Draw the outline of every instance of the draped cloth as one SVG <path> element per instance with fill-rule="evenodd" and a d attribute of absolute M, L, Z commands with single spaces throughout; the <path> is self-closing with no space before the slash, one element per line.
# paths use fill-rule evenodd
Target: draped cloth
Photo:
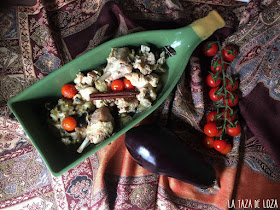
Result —
<path fill-rule="evenodd" d="M 222 1 L 214 0 L 165 0 L 161 1 L 151 0 L 123 1 L 101 0 L 38 0 L 37 5 L 30 7 L 8 7 L 0 9 L 0 153 L 0 209 L 7 209 L 203 209 L 254 208 L 279 207 L 280 203 L 280 66 L 280 3 L 276 0 L 251 0 L 248 4 L 229 0 Z M 217 10 L 226 22 L 226 26 L 215 33 L 209 40 L 219 37 L 223 44 L 235 44 L 239 49 L 239 54 L 227 70 L 240 79 L 239 93 L 240 101 L 238 105 L 240 112 L 240 122 L 242 126 L 242 134 L 234 139 L 232 152 L 226 155 L 204 148 L 202 144 L 203 134 L 202 130 L 206 113 L 214 108 L 213 104 L 207 96 L 209 90 L 205 84 L 205 78 L 210 68 L 210 60 L 202 55 L 200 44 L 193 53 L 182 77 L 172 92 L 160 107 L 141 123 L 152 120 L 171 129 L 189 146 L 196 152 L 212 163 L 215 169 L 220 188 L 199 188 L 170 177 L 153 174 L 140 166 L 132 159 L 124 144 L 124 135 L 114 141 L 75 167 L 59 177 L 53 177 L 21 127 L 7 106 L 7 101 L 14 96 L 63 65 L 110 39 L 139 31 L 158 29 L 176 28 L 187 25 L 197 19 L 205 16 L 213 9 Z M 172 153 L 172 142 L 169 147 Z"/>

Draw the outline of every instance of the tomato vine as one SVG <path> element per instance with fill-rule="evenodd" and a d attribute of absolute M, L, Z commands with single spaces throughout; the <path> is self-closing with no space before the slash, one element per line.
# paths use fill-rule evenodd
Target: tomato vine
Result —
<path fill-rule="evenodd" d="M 212 41 L 206 43 L 207 47 L 204 46 L 202 50 L 205 56 L 212 57 L 211 66 L 211 70 L 206 78 L 206 84 L 211 88 L 209 92 L 209 96 L 211 100 L 215 103 L 216 110 L 210 112 L 207 116 L 207 122 L 204 126 L 204 132 L 206 136 L 203 140 L 203 144 L 208 148 L 213 148 L 218 151 L 222 154 L 226 154 L 230 152 L 233 146 L 229 142 L 229 137 L 237 136 L 241 133 L 241 128 L 237 118 L 237 112 L 238 96 L 236 93 L 239 83 L 236 77 L 232 77 L 231 75 L 226 72 L 228 65 L 234 60 L 238 53 L 236 48 L 232 45 L 227 45 L 224 47 L 222 47 L 219 41 Z M 209 56 L 209 51 L 212 52 Z M 208 49 L 208 52 L 204 51 Z M 213 49 L 210 47 L 213 46 Z M 215 50 L 215 54 L 213 53 Z"/>

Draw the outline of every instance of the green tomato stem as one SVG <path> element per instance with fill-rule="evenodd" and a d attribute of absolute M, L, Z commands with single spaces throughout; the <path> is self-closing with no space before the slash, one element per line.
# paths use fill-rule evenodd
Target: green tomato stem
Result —
<path fill-rule="evenodd" d="M 223 139 L 223 135 L 225 135 L 226 131 L 226 129 L 227 121 L 231 121 L 227 119 L 227 112 L 230 107 L 228 105 L 228 101 L 226 97 L 227 96 L 229 91 L 226 88 L 226 78 L 232 80 L 231 78 L 227 78 L 231 76 L 227 76 L 224 67 L 224 61 L 222 55 L 222 48 L 220 43 L 218 39 L 218 46 L 220 54 L 221 63 L 222 69 L 221 68 L 222 76 L 222 85 L 224 97 L 225 105 L 224 117 L 223 122 L 221 135 L 219 137 L 220 140 Z M 231 122 L 230 122 L 231 124 L 233 123 Z"/>

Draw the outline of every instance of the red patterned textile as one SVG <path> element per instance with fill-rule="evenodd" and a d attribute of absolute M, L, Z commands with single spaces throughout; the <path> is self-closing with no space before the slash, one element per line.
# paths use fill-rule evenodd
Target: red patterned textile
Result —
<path fill-rule="evenodd" d="M 229 0 L 164 0 L 160 1 L 152 0 L 123 1 L 103 0 L 39 0 L 34 7 L 13 7 L 0 9 L 0 209 L 155 209 L 214 209 L 279 208 L 280 202 L 280 93 L 280 3 L 276 0 L 251 0 L 248 4 Z M 229 71 L 240 78 L 240 101 L 239 105 L 243 130 L 241 136 L 233 139 L 233 151 L 226 156 L 202 147 L 201 142 L 203 137 L 202 126 L 205 121 L 205 113 L 215 107 L 206 96 L 208 91 L 204 81 L 211 63 L 201 54 L 201 45 L 194 51 L 185 72 L 176 87 L 166 100 L 153 114 L 143 121 L 152 120 L 168 127 L 180 136 L 183 141 L 213 164 L 215 168 L 220 188 L 202 189 L 169 177 L 152 174 L 134 162 L 124 144 L 124 136 L 122 136 L 60 177 L 53 177 L 15 118 L 7 106 L 7 101 L 12 97 L 71 60 L 110 39 L 139 31 L 154 29 L 175 28 L 187 25 L 193 21 L 204 16 L 213 9 L 217 10 L 226 21 L 226 27 L 216 32 L 212 39 L 218 36 L 223 40 L 223 44 L 232 43 L 239 47 L 239 55 L 229 67 Z"/>

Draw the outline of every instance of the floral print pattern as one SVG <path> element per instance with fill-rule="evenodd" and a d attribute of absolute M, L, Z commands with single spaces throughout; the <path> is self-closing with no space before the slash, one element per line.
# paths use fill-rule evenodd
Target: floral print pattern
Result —
<path fill-rule="evenodd" d="M 52 72 L 58 68 L 60 64 L 60 60 L 58 58 L 51 54 L 45 54 L 41 56 L 40 56 L 38 61 L 36 61 L 34 65 L 39 69 L 45 74 L 48 74 Z"/>
<path fill-rule="evenodd" d="M 85 196 L 88 192 L 92 182 L 87 176 L 77 176 L 73 181 L 72 179 L 71 186 L 68 188 L 67 193 L 68 193 L 76 199 L 81 199 L 85 197 Z"/>

